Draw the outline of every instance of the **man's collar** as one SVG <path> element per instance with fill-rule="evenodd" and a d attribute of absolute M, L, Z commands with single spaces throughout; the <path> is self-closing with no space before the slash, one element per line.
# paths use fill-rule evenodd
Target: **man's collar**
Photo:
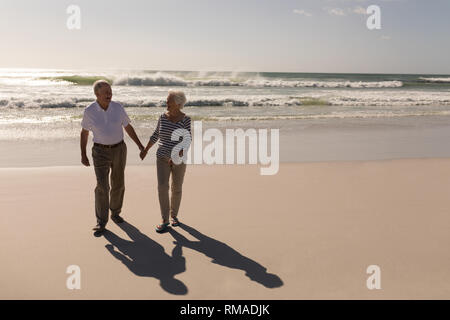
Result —
<path fill-rule="evenodd" d="M 107 109 L 106 110 L 102 108 L 97 100 L 96 99 L 95 103 L 97 107 L 97 110 L 106 112 L 110 108 L 112 101 L 110 102 Z"/>

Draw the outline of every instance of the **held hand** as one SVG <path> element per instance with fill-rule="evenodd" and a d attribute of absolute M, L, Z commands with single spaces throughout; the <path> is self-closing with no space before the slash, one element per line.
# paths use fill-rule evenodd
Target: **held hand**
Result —
<path fill-rule="evenodd" d="M 145 149 L 140 152 L 140 157 L 142 161 L 146 158 L 148 151 L 146 151 Z"/>
<path fill-rule="evenodd" d="M 86 155 L 82 155 L 81 163 L 85 166 L 88 167 L 90 167 L 90 163 L 88 157 Z"/>
<path fill-rule="evenodd" d="M 171 158 L 169 158 L 168 162 L 169 166 L 172 166 L 174 164 Z"/>

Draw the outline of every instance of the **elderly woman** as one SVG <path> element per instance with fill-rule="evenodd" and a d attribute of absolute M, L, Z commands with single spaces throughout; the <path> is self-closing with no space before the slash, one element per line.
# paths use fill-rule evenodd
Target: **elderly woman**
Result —
<path fill-rule="evenodd" d="M 156 231 L 160 233 L 166 231 L 170 224 L 169 217 L 172 219 L 172 226 L 179 226 L 178 213 L 181 201 L 182 193 L 182 186 L 186 169 L 186 163 L 176 164 L 172 161 L 172 152 L 174 148 L 181 141 L 172 141 L 172 133 L 178 129 L 186 129 L 191 135 L 191 119 L 181 111 L 187 101 L 184 93 L 180 91 L 170 91 L 167 100 L 167 111 L 160 116 L 158 122 L 157 127 L 150 139 L 148 145 L 141 153 L 141 160 L 145 158 L 150 148 L 159 140 L 159 147 L 157 151 L 157 174 L 159 199 L 162 218 L 162 223 L 156 227 Z M 169 178 L 172 175 L 171 195 L 169 203 Z M 183 157 L 183 150 L 178 154 Z"/>

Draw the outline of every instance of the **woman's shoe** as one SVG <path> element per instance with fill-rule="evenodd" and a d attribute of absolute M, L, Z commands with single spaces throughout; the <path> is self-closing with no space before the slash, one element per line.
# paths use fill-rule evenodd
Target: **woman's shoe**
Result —
<path fill-rule="evenodd" d="M 111 216 L 111 221 L 112 219 L 115 223 L 120 224 L 124 222 L 124 220 L 121 216 L 117 215 L 118 216 Z"/>
<path fill-rule="evenodd" d="M 174 227 L 176 227 L 180 226 L 180 220 L 179 222 L 178 218 L 172 218 L 172 224 L 170 224 Z"/>
<path fill-rule="evenodd" d="M 169 227 L 170 223 L 162 223 L 164 224 L 160 224 L 156 227 L 156 231 L 159 233 L 165 232 Z"/>

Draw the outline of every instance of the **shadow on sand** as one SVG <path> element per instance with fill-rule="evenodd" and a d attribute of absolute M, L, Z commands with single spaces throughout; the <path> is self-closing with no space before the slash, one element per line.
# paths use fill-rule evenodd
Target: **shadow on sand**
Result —
<path fill-rule="evenodd" d="M 203 254 L 212 259 L 212 263 L 218 264 L 229 268 L 242 270 L 245 271 L 245 275 L 251 280 L 259 283 L 268 288 L 275 288 L 283 286 L 283 282 L 278 276 L 274 274 L 267 273 L 267 269 L 258 263 L 244 256 L 226 244 L 205 235 L 193 228 L 185 224 L 180 224 L 180 228 L 184 230 L 200 241 L 191 241 L 173 229 L 169 229 L 169 233 L 174 237 L 176 246 L 180 246 L 195 250 Z"/>
<path fill-rule="evenodd" d="M 212 259 L 212 263 L 218 264 L 229 268 L 243 270 L 248 278 L 268 288 L 275 288 L 283 286 L 283 282 L 277 275 L 268 273 L 266 268 L 254 261 L 244 256 L 226 244 L 205 235 L 184 223 L 179 226 L 199 241 L 191 241 L 170 227 L 168 232 L 175 238 L 175 245 L 170 257 L 161 245 L 148 237 L 131 224 L 125 222 L 118 225 L 133 241 L 124 240 L 111 231 L 106 230 L 103 235 L 110 243 L 105 246 L 110 253 L 136 275 L 143 277 L 153 277 L 159 280 L 161 288 L 170 294 L 179 295 L 187 295 L 188 289 L 184 283 L 174 277 L 186 270 L 186 262 L 182 254 L 182 247 L 190 248 L 203 254 Z"/>
<path fill-rule="evenodd" d="M 103 235 L 111 243 L 106 245 L 107 250 L 116 258 L 120 261 L 132 272 L 137 276 L 146 277 L 153 277 L 159 280 L 161 288 L 170 294 L 179 295 L 183 295 L 187 294 L 188 290 L 185 284 L 174 277 L 186 270 L 186 263 L 185 259 L 182 255 L 182 246 L 176 245 L 172 251 L 171 256 L 165 253 L 164 248 L 158 243 L 148 237 L 131 224 L 125 222 L 118 225 L 129 236 L 132 242 L 121 238 L 111 231 L 106 230 Z M 118 251 L 114 250 L 114 247 L 118 249 Z"/>

